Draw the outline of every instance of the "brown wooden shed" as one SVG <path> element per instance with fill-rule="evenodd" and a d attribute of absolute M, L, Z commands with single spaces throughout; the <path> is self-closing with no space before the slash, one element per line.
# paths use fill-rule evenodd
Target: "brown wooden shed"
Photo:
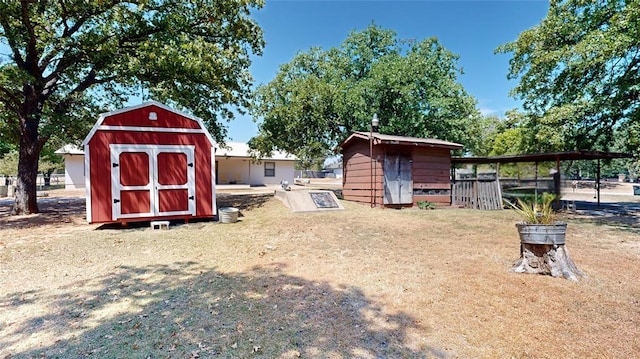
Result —
<path fill-rule="evenodd" d="M 406 137 L 364 132 L 355 132 L 339 145 L 343 156 L 343 199 L 369 204 L 379 207 L 408 207 L 416 205 L 418 201 L 427 201 L 441 205 L 449 205 L 451 200 L 451 183 L 450 178 L 451 150 L 462 149 L 462 145 L 437 139 Z"/>

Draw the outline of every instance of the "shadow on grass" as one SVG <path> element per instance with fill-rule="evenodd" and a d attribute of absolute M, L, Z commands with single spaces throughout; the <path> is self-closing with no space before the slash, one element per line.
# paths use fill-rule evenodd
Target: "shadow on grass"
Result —
<path fill-rule="evenodd" d="M 420 345 L 408 346 L 410 332 L 421 327 L 412 317 L 404 313 L 388 313 L 355 287 L 337 287 L 325 282 L 317 282 L 284 274 L 279 264 L 255 268 L 243 273 L 224 273 L 189 262 L 145 267 L 117 267 L 112 274 L 58 288 L 56 296 L 41 292 L 9 293 L 0 298 L 1 311 L 19 313 L 21 319 L 0 328 L 0 357 L 53 357 L 76 358 L 82 357 L 171 358 L 296 358 L 300 357 L 371 358 L 416 358 L 449 356 L 444 350 Z M 47 307 L 44 312 L 30 309 L 36 303 Z M 425 338 L 412 338 L 415 343 Z"/>
<path fill-rule="evenodd" d="M 239 194 L 221 193 L 216 195 L 217 203 L 218 208 L 228 207 L 232 207 L 237 208 L 240 210 L 239 216 L 242 217 L 242 211 L 246 211 L 262 207 L 269 200 L 275 196 L 271 193 L 272 194 Z"/>
<path fill-rule="evenodd" d="M 10 213 L 14 203 L 13 199 L 4 199 L 0 201 L 0 228 L 12 228 L 17 229 L 28 228 L 36 226 L 47 225 L 86 224 L 86 202 L 85 198 L 73 197 L 52 197 L 50 198 L 38 198 L 38 206 L 40 213 L 22 216 L 11 216 Z"/>
<path fill-rule="evenodd" d="M 640 218 L 630 216 L 610 215 L 586 216 L 580 216 L 572 215 L 568 217 L 572 222 L 582 224 L 593 224 L 597 226 L 606 226 L 615 229 L 635 234 L 640 234 Z"/>
<path fill-rule="evenodd" d="M 565 211 L 565 216 L 574 222 L 579 223 L 587 223 L 599 226 L 608 226 L 617 229 L 637 234 L 640 234 L 640 203 L 636 202 L 602 202 L 599 206 L 596 202 L 578 201 L 574 201 L 577 212 Z"/>
<path fill-rule="evenodd" d="M 53 197 L 49 198 L 38 198 L 38 205 L 40 213 L 31 215 L 21 216 L 11 216 L 10 214 L 14 201 L 11 199 L 4 199 L 0 200 L 0 229 L 22 229 L 45 225 L 86 224 L 86 199 L 77 197 Z M 223 193 L 217 195 L 217 207 L 235 207 L 241 210 L 249 210 L 261 207 L 274 195 L 270 194 L 227 194 Z M 130 223 L 130 228 L 147 228 L 150 222 L 146 221 L 135 225 L 135 221 Z M 119 224 L 105 226 L 104 228 L 124 228 Z M 176 224 L 185 222 L 183 221 L 175 221 Z"/>

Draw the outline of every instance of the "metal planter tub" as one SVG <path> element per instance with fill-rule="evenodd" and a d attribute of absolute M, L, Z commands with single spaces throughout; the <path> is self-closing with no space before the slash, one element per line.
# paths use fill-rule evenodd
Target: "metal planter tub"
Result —
<path fill-rule="evenodd" d="M 567 223 L 563 222 L 557 222 L 553 224 L 539 224 L 517 223 L 516 226 L 518 229 L 521 243 L 547 245 L 561 245 L 565 244 Z"/>
<path fill-rule="evenodd" d="M 237 222 L 238 218 L 239 210 L 238 208 L 228 207 L 223 207 L 218 210 L 219 214 L 219 219 L 220 223 L 233 223 Z"/>

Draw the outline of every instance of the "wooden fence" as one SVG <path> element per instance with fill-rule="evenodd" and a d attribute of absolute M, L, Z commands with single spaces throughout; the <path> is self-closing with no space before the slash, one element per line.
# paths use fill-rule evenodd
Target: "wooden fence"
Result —
<path fill-rule="evenodd" d="M 460 181 L 456 181 L 452 186 L 452 205 L 457 206 L 462 206 L 466 208 L 485 210 L 496 210 L 503 209 L 501 188 L 499 180 L 489 181 L 467 180 Z"/>

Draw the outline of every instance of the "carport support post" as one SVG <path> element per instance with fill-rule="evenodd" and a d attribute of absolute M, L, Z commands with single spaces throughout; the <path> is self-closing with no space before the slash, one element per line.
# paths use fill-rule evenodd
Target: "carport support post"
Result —
<path fill-rule="evenodd" d="M 597 159 L 597 163 L 596 180 L 596 185 L 595 183 L 596 188 L 597 202 L 598 208 L 600 205 L 600 178 L 601 172 L 600 159 Z"/>
<path fill-rule="evenodd" d="M 555 196 L 556 196 L 554 201 L 555 203 L 555 209 L 560 209 L 561 207 L 561 198 L 562 194 L 561 187 L 561 172 L 560 160 L 558 156 L 556 159 L 556 172 L 553 177 L 554 181 L 554 192 Z"/>
<path fill-rule="evenodd" d="M 503 208 L 503 204 L 504 204 L 502 199 L 503 197 L 502 192 L 502 188 L 500 182 L 500 163 L 498 162 L 496 162 L 496 180 L 497 184 L 498 196 L 500 203 L 500 208 Z"/>
<path fill-rule="evenodd" d="M 535 162 L 535 180 L 534 199 L 535 203 L 537 203 L 538 197 L 538 162 Z"/>
<path fill-rule="evenodd" d="M 455 164 L 451 163 L 451 167 L 450 171 L 451 181 L 453 185 L 452 187 L 451 185 L 451 194 L 449 198 L 450 200 L 449 204 L 452 205 L 456 194 L 455 192 L 456 186 L 455 187 L 456 181 L 456 169 Z"/>
<path fill-rule="evenodd" d="M 370 204 L 371 208 L 375 207 L 375 203 L 373 185 L 373 142 L 372 131 L 370 132 L 369 141 L 369 145 L 370 167 Z"/>
<path fill-rule="evenodd" d="M 377 133 L 377 128 L 379 124 L 379 120 L 377 115 L 375 112 L 370 124 L 369 143 L 370 170 L 370 202 L 371 208 L 374 208 L 376 204 L 376 199 L 375 195 L 376 195 L 374 187 L 374 172 L 373 167 L 374 169 L 373 156 L 373 134 L 375 130 Z"/>

